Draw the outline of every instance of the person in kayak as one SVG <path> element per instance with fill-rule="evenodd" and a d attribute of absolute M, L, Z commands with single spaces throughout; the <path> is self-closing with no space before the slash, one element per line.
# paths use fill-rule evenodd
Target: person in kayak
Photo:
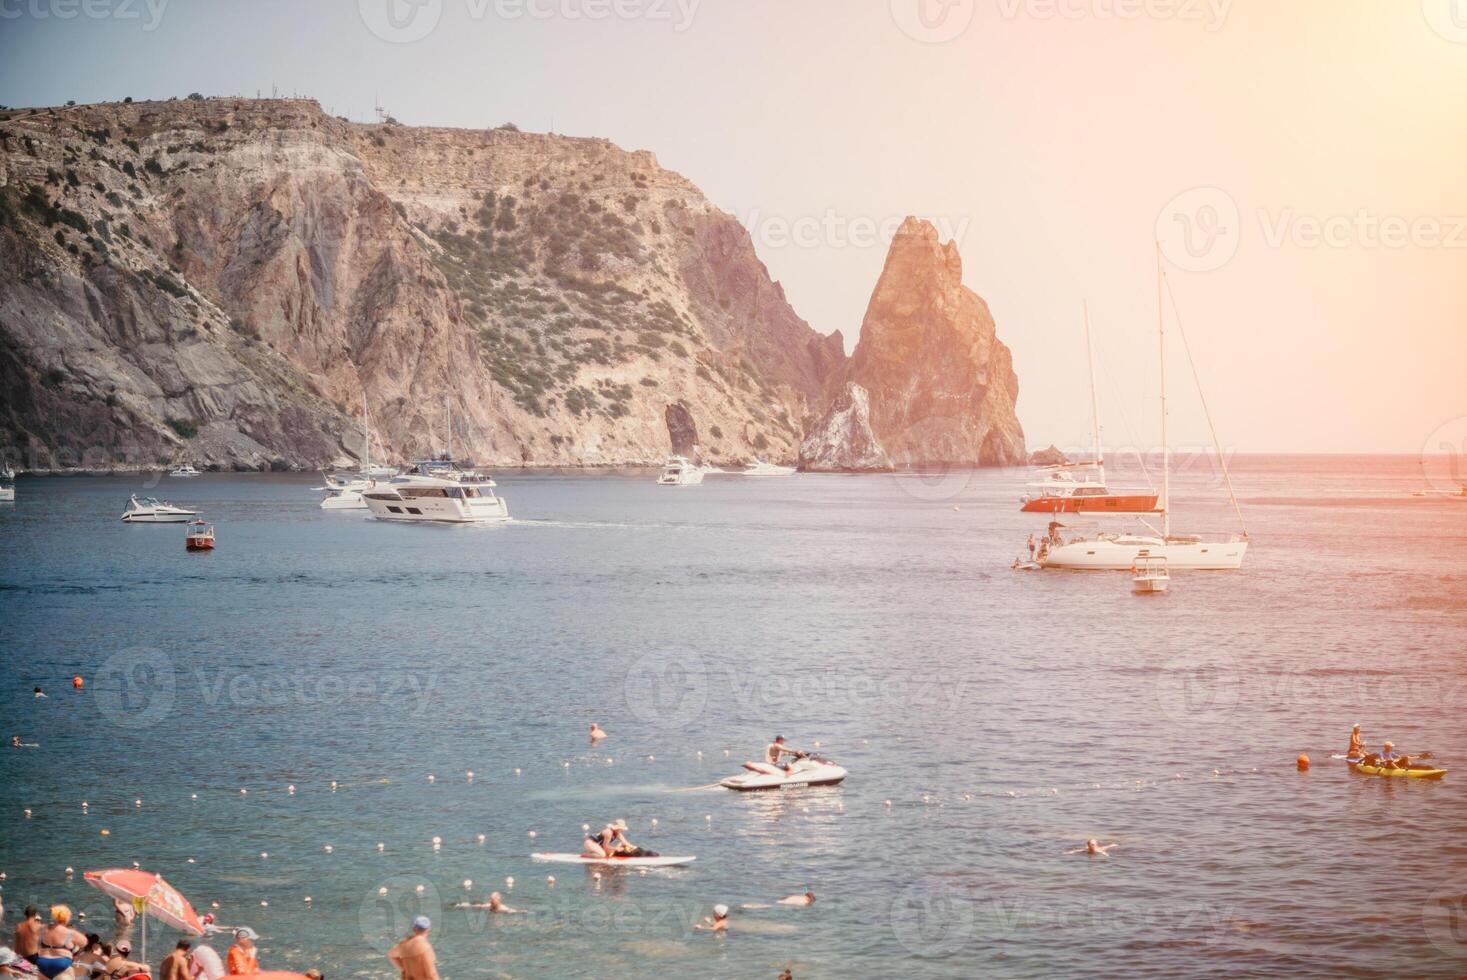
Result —
<path fill-rule="evenodd" d="M 765 751 L 767 763 L 781 768 L 787 773 L 791 771 L 791 766 L 782 762 L 782 757 L 788 755 L 797 758 L 803 758 L 805 754 L 799 750 L 793 749 L 786 746 L 784 736 L 776 735 L 773 741 L 767 746 Z"/>

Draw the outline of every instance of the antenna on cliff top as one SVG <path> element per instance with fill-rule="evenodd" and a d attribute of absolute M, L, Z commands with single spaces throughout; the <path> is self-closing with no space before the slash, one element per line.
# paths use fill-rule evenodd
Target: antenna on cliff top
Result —
<path fill-rule="evenodd" d="M 385 107 L 380 104 L 380 100 L 375 92 L 374 94 L 374 109 L 378 124 L 385 123 L 388 117 L 388 113 Z"/>

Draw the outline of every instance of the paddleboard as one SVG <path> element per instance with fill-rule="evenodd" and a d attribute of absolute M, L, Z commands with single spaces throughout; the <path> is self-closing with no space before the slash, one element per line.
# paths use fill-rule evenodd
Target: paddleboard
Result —
<path fill-rule="evenodd" d="M 691 863 L 697 859 L 693 856 L 620 857 L 608 858 L 597 858 L 571 853 L 532 853 L 532 860 L 544 862 L 608 866 L 620 866 L 648 868 L 681 866 Z"/>

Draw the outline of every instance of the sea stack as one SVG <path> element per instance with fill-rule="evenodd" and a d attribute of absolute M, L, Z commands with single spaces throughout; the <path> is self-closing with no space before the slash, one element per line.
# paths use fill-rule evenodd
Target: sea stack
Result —
<path fill-rule="evenodd" d="M 930 222 L 908 217 L 894 237 L 884 269 L 871 298 L 856 349 L 844 377 L 869 393 L 871 429 L 893 465 L 937 464 L 989 466 L 1021 465 L 1026 459 L 1025 439 L 1014 410 L 1019 386 L 1009 349 L 997 337 L 994 320 L 985 301 L 962 283 L 962 261 L 955 242 L 942 243 L 936 228 Z"/>

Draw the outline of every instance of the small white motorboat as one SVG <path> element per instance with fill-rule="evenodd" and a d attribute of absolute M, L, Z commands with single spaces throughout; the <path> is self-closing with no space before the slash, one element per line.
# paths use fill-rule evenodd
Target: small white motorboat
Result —
<path fill-rule="evenodd" d="M 780 790 L 838 784 L 848 776 L 847 770 L 831 761 L 811 756 L 803 756 L 795 761 L 787 772 L 783 767 L 761 762 L 744 762 L 747 772 L 724 779 L 719 784 L 724 787 L 742 792 L 761 790 Z"/>
<path fill-rule="evenodd" d="M 362 490 L 343 490 L 331 490 L 319 505 L 321 509 L 337 511 L 338 510 L 369 510 L 368 506 L 362 494 Z"/>
<path fill-rule="evenodd" d="M 756 458 L 754 462 L 741 471 L 739 475 L 750 477 L 786 477 L 795 475 L 796 471 L 795 467 L 775 465 L 762 458 Z"/>
<path fill-rule="evenodd" d="M 189 463 L 184 463 L 170 470 L 169 476 L 175 478 L 186 478 L 197 477 L 202 474 Z"/>
<path fill-rule="evenodd" d="M 13 502 L 15 499 L 15 489 L 12 485 L 11 487 L 0 487 L 0 502 Z"/>
<path fill-rule="evenodd" d="M 1132 591 L 1139 594 L 1146 594 L 1166 592 L 1169 586 L 1169 573 L 1167 559 L 1161 556 L 1140 557 L 1132 568 L 1133 582 Z"/>
<path fill-rule="evenodd" d="M 137 523 L 185 523 L 196 516 L 196 512 L 177 507 L 168 502 L 149 497 L 140 502 L 134 494 L 121 518 L 122 522 Z"/>
<path fill-rule="evenodd" d="M 658 485 L 675 486 L 687 486 L 698 485 L 702 483 L 706 474 L 707 470 L 680 456 L 671 456 L 667 461 L 657 481 Z"/>
<path fill-rule="evenodd" d="M 632 856 L 607 858 L 568 853 L 532 853 L 532 859 L 540 862 L 591 865 L 606 867 L 628 867 L 649 868 L 682 866 L 695 862 L 696 856 Z"/>

